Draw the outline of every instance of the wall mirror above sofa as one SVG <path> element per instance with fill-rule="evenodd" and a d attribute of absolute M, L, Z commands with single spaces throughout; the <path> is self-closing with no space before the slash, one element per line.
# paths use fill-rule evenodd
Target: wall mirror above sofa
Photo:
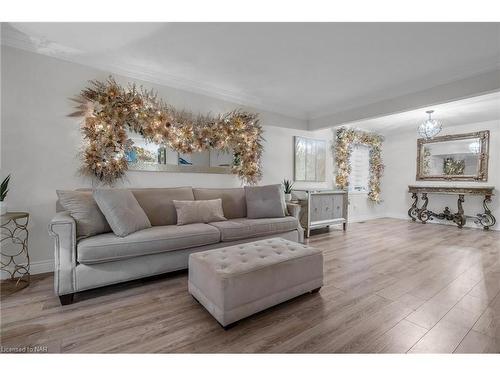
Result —
<path fill-rule="evenodd" d="M 437 137 L 430 139 L 417 139 L 417 180 L 437 180 L 468 181 L 488 181 L 489 134 L 489 130 L 471 133 L 450 135 Z"/>
<path fill-rule="evenodd" d="M 207 150 L 185 154 L 178 152 L 167 146 L 148 141 L 141 134 L 129 131 L 127 131 L 128 138 L 134 143 L 126 153 L 126 158 L 129 170 L 144 171 L 186 172 L 191 173 L 207 173 L 228 174 L 232 173 L 231 168 L 234 158 L 233 153 L 215 149 Z"/>

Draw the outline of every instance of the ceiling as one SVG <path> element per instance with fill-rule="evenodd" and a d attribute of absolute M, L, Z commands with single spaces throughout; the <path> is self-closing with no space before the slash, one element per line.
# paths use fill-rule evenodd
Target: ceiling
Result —
<path fill-rule="evenodd" d="M 306 121 L 376 102 L 402 96 L 500 68 L 500 23 L 10 23 L 2 26 L 2 43 L 118 73 L 127 72 L 130 76 L 224 99 L 237 103 L 283 114 Z"/>
<path fill-rule="evenodd" d="M 427 118 L 426 110 L 434 110 L 432 117 L 443 121 L 443 127 L 470 124 L 475 124 L 486 121 L 496 120 L 500 120 L 500 92 L 489 94 L 456 101 L 427 107 L 401 113 L 351 123 L 349 126 L 386 134 L 412 129 L 416 132 L 417 127 Z"/>

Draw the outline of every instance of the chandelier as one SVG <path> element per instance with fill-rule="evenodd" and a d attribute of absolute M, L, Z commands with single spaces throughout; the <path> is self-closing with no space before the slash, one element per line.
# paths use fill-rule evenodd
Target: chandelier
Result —
<path fill-rule="evenodd" d="M 475 140 L 475 141 L 469 144 L 469 150 L 474 154 L 479 154 L 481 145 L 480 144 L 479 140 Z"/>
<path fill-rule="evenodd" d="M 424 138 L 428 139 L 432 138 L 438 134 L 439 134 L 442 129 L 442 122 L 438 120 L 432 119 L 431 116 L 434 111 L 430 110 L 425 112 L 430 116 L 423 123 L 419 125 L 418 130 L 419 135 Z"/>

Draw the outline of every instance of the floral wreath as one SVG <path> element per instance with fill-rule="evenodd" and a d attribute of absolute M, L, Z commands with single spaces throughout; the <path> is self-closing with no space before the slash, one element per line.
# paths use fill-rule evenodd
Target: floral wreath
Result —
<path fill-rule="evenodd" d="M 132 84 L 125 88 L 120 85 L 110 76 L 106 82 L 90 81 L 90 86 L 81 91 L 80 95 L 73 100 L 78 103 L 76 112 L 72 113 L 71 117 L 83 117 L 81 128 L 85 144 L 83 148 L 81 173 L 96 178 L 102 183 L 111 185 L 118 179 L 122 178 L 128 169 L 126 154 L 133 146 L 133 141 L 127 137 L 126 129 L 140 134 L 148 141 L 167 146 L 180 153 L 190 153 L 214 149 L 234 152 L 234 159 L 231 169 L 244 183 L 255 184 L 261 179 L 262 133 L 262 128 L 259 124 L 258 115 L 238 110 L 217 116 L 205 115 L 196 116 L 189 112 L 177 110 L 157 97 L 156 92 L 139 88 Z"/>
<path fill-rule="evenodd" d="M 349 176 L 352 170 L 350 162 L 350 158 L 353 144 L 362 144 L 370 147 L 370 158 L 369 165 L 370 170 L 368 198 L 377 203 L 381 203 L 380 192 L 380 183 L 384 168 L 381 152 L 381 148 L 384 138 L 379 135 L 367 132 L 342 127 L 335 130 L 335 142 L 332 147 L 335 157 L 335 163 L 337 168 L 336 179 L 336 183 L 340 188 L 345 189 L 349 184 Z"/>

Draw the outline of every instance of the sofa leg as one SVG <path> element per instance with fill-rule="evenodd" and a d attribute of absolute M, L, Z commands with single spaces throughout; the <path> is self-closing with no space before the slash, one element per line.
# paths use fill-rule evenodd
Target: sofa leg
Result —
<path fill-rule="evenodd" d="M 238 322 L 234 322 L 225 326 L 223 326 L 221 325 L 224 330 L 226 331 L 230 329 L 238 324 Z"/>
<path fill-rule="evenodd" d="M 321 287 L 317 288 L 313 290 L 312 289 L 310 293 L 312 293 L 310 294 L 316 293 L 320 291 Z"/>
<path fill-rule="evenodd" d="M 59 297 L 61 305 L 68 305 L 73 303 L 74 295 L 74 293 L 70 293 L 72 294 L 60 295 Z"/>

